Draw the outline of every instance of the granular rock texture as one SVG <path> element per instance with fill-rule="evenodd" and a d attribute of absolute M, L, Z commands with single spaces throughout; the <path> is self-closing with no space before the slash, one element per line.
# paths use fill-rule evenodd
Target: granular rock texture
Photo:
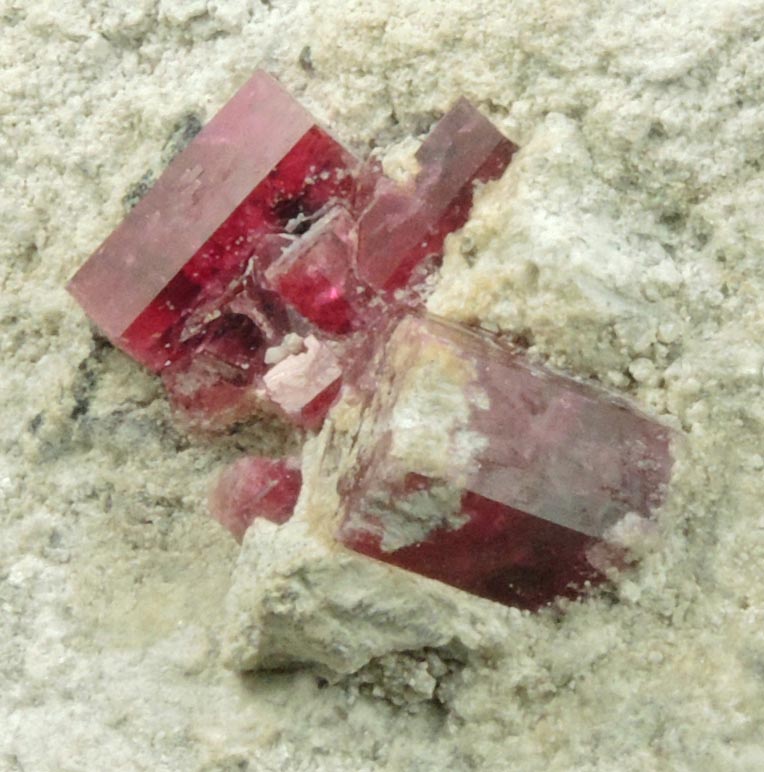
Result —
<path fill-rule="evenodd" d="M 764 172 L 760 169 L 764 116 L 764 6 L 761 2 L 575 3 L 515 1 L 358 3 L 350 0 L 168 0 L 6 1 L 0 3 L 0 166 L 0 287 L 0 447 L 0 769 L 17 770 L 443 770 L 754 770 L 762 768 L 764 565 L 764 345 Z M 598 596 L 531 616 L 400 574 L 389 574 L 390 593 L 361 585 L 395 570 L 375 563 L 369 574 L 329 555 L 305 532 L 312 510 L 331 506 L 331 493 L 315 481 L 312 497 L 286 526 L 260 522 L 239 547 L 204 511 L 209 478 L 240 454 L 293 453 L 296 441 L 280 424 L 256 422 L 217 442 L 180 433 L 155 379 L 93 334 L 63 285 L 198 129 L 258 65 L 268 69 L 351 149 L 375 149 L 393 178 L 415 174 L 418 139 L 463 94 L 521 147 L 507 175 L 478 192 L 468 225 L 446 240 L 443 270 L 428 305 L 439 316 L 483 324 L 528 346 L 530 355 L 614 387 L 688 434 L 670 495 L 652 532 L 625 523 L 620 538 L 642 559 Z M 279 658 L 295 670 L 241 676 L 224 668 L 273 664 Z M 415 608 L 428 601 L 431 624 L 418 626 Z"/>

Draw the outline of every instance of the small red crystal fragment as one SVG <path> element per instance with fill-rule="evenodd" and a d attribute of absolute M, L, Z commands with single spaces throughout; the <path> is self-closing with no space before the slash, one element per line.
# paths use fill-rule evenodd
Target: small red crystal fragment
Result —
<path fill-rule="evenodd" d="M 291 353 L 272 367 L 263 379 L 270 400 L 279 407 L 283 414 L 298 425 L 303 425 L 304 420 L 313 425 L 322 412 L 321 406 L 331 404 L 327 399 L 327 393 L 335 394 L 342 374 L 341 366 L 331 347 L 325 342 L 321 342 L 311 335 L 304 339 L 304 350 L 297 353 Z"/>
<path fill-rule="evenodd" d="M 304 428 L 310 430 L 316 430 L 320 428 L 327 414 L 339 395 L 342 385 L 342 381 L 337 379 L 303 407 L 298 420 L 298 424 Z"/>
<path fill-rule="evenodd" d="M 357 440 L 355 466 L 339 484 L 345 513 L 338 540 L 358 551 L 502 603 L 534 609 L 560 595 L 575 596 L 585 584 L 603 579 L 598 566 L 589 560 L 589 550 L 608 536 L 609 529 L 630 512 L 647 517 L 663 501 L 672 466 L 669 430 L 608 393 L 530 363 L 520 354 L 485 334 L 429 317 L 405 317 L 392 335 L 376 372 L 377 389 L 366 406 Z"/>
<path fill-rule="evenodd" d="M 349 333 L 360 326 L 360 304 L 364 298 L 364 292 L 353 272 L 354 257 L 356 246 L 355 223 L 349 212 L 341 207 L 335 207 L 289 248 L 280 257 L 266 272 L 266 279 L 271 287 L 304 317 L 326 332 L 340 335 Z"/>
<path fill-rule="evenodd" d="M 241 542 L 247 529 L 258 516 L 279 524 L 286 522 L 292 515 L 301 487 L 301 474 L 298 461 L 294 459 L 273 459 L 249 456 L 238 460 L 223 470 L 210 494 L 209 501 L 210 513 Z"/>

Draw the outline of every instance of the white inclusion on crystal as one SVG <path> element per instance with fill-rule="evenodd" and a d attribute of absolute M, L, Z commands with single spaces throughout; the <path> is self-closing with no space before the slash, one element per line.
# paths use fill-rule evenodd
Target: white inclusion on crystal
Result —
<path fill-rule="evenodd" d="M 435 528 L 457 529 L 466 523 L 469 518 L 461 513 L 461 489 L 441 484 L 434 484 L 429 489 L 413 491 L 391 499 L 389 495 L 378 498 L 371 496 L 367 501 L 367 511 L 371 514 L 380 517 L 384 522 L 380 545 L 383 551 L 393 551 L 424 541 Z"/>
<path fill-rule="evenodd" d="M 304 341 L 302 337 L 296 333 L 290 333 L 285 336 L 280 345 L 271 347 L 266 350 L 264 357 L 265 364 L 272 365 L 279 363 L 288 356 L 300 353 L 304 348 Z"/>
<path fill-rule="evenodd" d="M 390 551 L 425 541 L 433 531 L 442 528 L 457 529 L 467 520 L 461 509 L 461 498 L 478 466 L 479 457 L 488 447 L 488 438 L 471 428 L 474 412 L 485 408 L 490 401 L 480 385 L 474 364 L 447 341 L 429 335 L 418 320 L 410 320 L 401 324 L 394 334 L 386 367 L 389 380 L 383 391 L 381 413 L 385 413 L 385 401 L 390 406 L 389 418 L 382 430 L 389 431 L 390 447 L 386 460 L 379 463 L 376 468 L 381 480 L 371 488 L 364 505 L 364 511 L 382 524 L 379 533 L 383 550 Z M 424 476 L 430 481 L 426 490 L 400 491 L 400 484 L 412 473 Z M 371 522 L 363 514 L 353 525 L 365 529 Z"/>
<path fill-rule="evenodd" d="M 289 220 L 285 227 L 286 233 L 290 235 L 294 234 L 297 229 L 305 222 L 309 221 L 310 218 L 303 213 L 300 213 L 293 218 Z"/>
<path fill-rule="evenodd" d="M 441 342 L 424 350 L 418 360 L 402 375 L 399 392 L 392 412 L 390 424 L 392 438 L 391 457 L 407 471 L 448 480 L 459 486 L 464 486 L 475 468 L 479 454 L 487 448 L 488 439 L 470 428 L 473 408 L 486 405 L 487 396 L 477 384 L 472 366 Z"/>

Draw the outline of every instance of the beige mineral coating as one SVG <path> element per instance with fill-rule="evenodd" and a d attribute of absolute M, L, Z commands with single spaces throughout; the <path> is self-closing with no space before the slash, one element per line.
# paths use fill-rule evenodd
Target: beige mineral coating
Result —
<path fill-rule="evenodd" d="M 349 770 L 758 770 L 764 767 L 764 518 L 764 229 L 764 173 L 760 169 L 764 116 L 763 2 L 571 3 L 502 0 L 364 3 L 347 0 L 159 0 L 6 1 L 0 5 L 0 213 L 0 405 L 0 770 L 97 770 Z M 341 573 L 301 518 L 258 546 L 251 533 L 242 550 L 204 512 L 207 480 L 242 451 L 278 452 L 293 441 L 281 426 L 258 424 L 220 441 L 188 437 L 174 426 L 157 380 L 94 336 L 63 285 L 120 220 L 149 171 L 156 177 L 194 116 L 206 120 L 262 64 L 359 153 L 372 145 L 405 170 L 418 136 L 459 96 L 465 94 L 523 148 L 504 179 L 483 188 L 468 226 L 448 241 L 443 277 L 429 306 L 438 314 L 482 323 L 530 343 L 532 355 L 613 386 L 685 429 L 688 445 L 654 532 L 636 526 L 623 534 L 642 560 L 606 593 L 560 612 L 529 616 L 444 590 L 430 609 L 433 633 L 410 623 L 425 582 L 390 576 L 389 594 L 374 586 L 365 605 L 362 585 L 378 567 Z M 261 597 L 279 590 L 278 620 L 285 631 L 303 619 L 319 666 L 241 677 L 223 666 L 236 632 L 230 612 L 251 632 L 262 606 L 236 590 L 249 575 Z M 318 486 L 311 494 L 316 510 L 331 506 L 331 492 Z M 284 547 L 270 564 L 258 562 L 269 542 Z M 250 641 L 239 656 L 258 656 Z"/>
<path fill-rule="evenodd" d="M 463 357 L 455 346 L 432 343 L 414 319 L 404 319 L 392 333 L 389 345 L 394 353 L 386 370 L 393 382 L 394 396 L 390 395 L 389 417 L 386 427 L 390 433 L 390 463 L 405 473 L 410 471 L 427 477 L 453 479 L 457 485 L 466 485 L 466 472 L 472 472 L 477 458 L 487 445 L 487 438 L 470 428 L 471 413 L 475 405 L 483 407 L 488 398 L 479 385 L 476 369 L 470 361 Z M 407 345 L 408 337 L 414 340 Z"/>

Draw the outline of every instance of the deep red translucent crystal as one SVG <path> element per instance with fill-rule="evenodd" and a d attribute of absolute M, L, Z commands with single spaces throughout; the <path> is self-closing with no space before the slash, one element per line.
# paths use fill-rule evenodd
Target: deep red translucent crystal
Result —
<path fill-rule="evenodd" d="M 446 235 L 466 222 L 471 207 L 474 183 L 488 181 L 502 175 L 517 148 L 466 100 L 462 97 L 433 129 L 416 154 L 420 168 L 410 192 L 383 178 L 379 180 L 371 203 L 359 220 L 358 276 L 376 290 L 396 289 L 407 285 L 417 265 L 430 258 L 439 258 Z"/>
<path fill-rule="evenodd" d="M 339 206 L 333 208 L 302 237 L 294 242 L 266 272 L 266 280 L 280 296 L 304 317 L 324 332 L 336 335 L 344 335 L 363 326 L 364 305 L 368 305 L 368 293 L 360 284 L 353 270 L 354 257 L 356 248 L 355 221 L 347 209 Z"/>
<path fill-rule="evenodd" d="M 119 344 L 140 361 L 156 371 L 166 367 L 189 350 L 188 318 L 200 307 L 209 306 L 225 296 L 230 285 L 246 274 L 262 281 L 263 273 L 292 241 L 290 230 L 305 229 L 328 202 L 350 195 L 353 179 L 347 169 L 355 164 L 353 158 L 320 128 L 312 127 L 231 214 L 125 331 Z"/>
<path fill-rule="evenodd" d="M 146 366 L 161 373 L 175 409 L 197 427 L 222 428 L 263 408 L 277 411 L 297 425 L 317 429 L 339 391 L 348 353 L 358 348 L 353 339 L 374 334 L 382 317 L 398 308 L 422 305 L 418 286 L 439 260 L 445 233 L 463 224 L 471 204 L 473 183 L 500 176 L 516 148 L 463 99 L 438 124 L 419 150 L 420 173 L 408 189 L 383 178 L 379 164 L 361 163 L 338 143 L 268 75 L 258 71 L 172 163 L 151 190 L 69 283 L 70 291 L 113 342 Z M 321 345 L 305 344 L 309 336 Z"/>
<path fill-rule="evenodd" d="M 534 608 L 602 579 L 602 546 L 621 519 L 633 513 L 646 518 L 662 502 L 672 466 L 669 431 L 613 396 L 536 365 L 490 336 L 423 315 L 425 279 L 440 264 L 446 235 L 467 222 L 476 184 L 500 177 L 517 148 L 465 99 L 459 100 L 426 137 L 416 154 L 418 173 L 404 185 L 384 177 L 378 161 L 359 161 L 329 134 L 265 72 L 257 72 L 168 167 L 154 186 L 69 283 L 69 290 L 113 343 L 161 376 L 176 411 L 198 427 L 218 430 L 267 408 L 306 430 L 319 430 L 332 405 L 343 392 L 363 405 L 361 425 L 347 452 L 350 469 L 337 482 L 342 510 L 337 539 L 354 550 L 502 603 Z M 296 460 L 246 457 L 224 471 L 210 497 L 210 512 L 240 540 L 256 516 L 283 523 L 291 516 L 302 481 Z M 326 473 L 338 468 L 336 456 L 328 462 Z"/>
<path fill-rule="evenodd" d="M 422 541 L 391 551 L 382 549 L 379 536 L 361 532 L 340 537 L 353 550 L 494 601 L 535 611 L 557 597 L 575 598 L 585 588 L 599 583 L 606 577 L 587 559 L 587 553 L 600 542 L 593 537 L 558 525 L 470 492 L 465 492 L 460 499 L 460 510 L 467 520 L 457 531 L 446 528 L 436 528 Z M 614 562 L 620 555 L 619 550 L 611 549 Z M 375 527 L 384 528 L 383 522 L 378 521 Z"/>

